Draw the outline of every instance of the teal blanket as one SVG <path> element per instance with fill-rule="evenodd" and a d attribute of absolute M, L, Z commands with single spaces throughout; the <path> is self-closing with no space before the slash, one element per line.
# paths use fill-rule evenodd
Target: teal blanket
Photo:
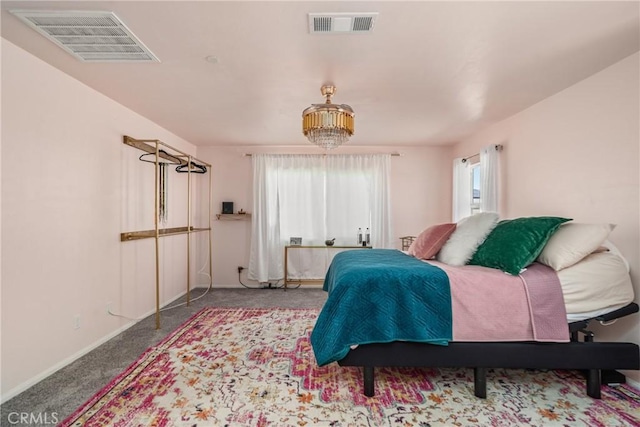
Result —
<path fill-rule="evenodd" d="M 343 251 L 335 256 L 326 274 L 323 289 L 328 292 L 328 298 L 317 320 L 311 335 L 311 342 L 318 365 L 322 366 L 345 357 L 351 345 L 400 341 L 410 341 L 446 345 L 452 338 L 452 316 L 449 280 L 445 272 L 439 268 L 396 250 L 386 249 Z"/>

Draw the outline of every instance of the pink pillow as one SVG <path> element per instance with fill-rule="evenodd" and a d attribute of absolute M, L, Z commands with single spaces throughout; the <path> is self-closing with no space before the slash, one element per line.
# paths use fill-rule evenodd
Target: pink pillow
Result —
<path fill-rule="evenodd" d="M 420 259 L 431 259 L 437 254 L 456 228 L 456 223 L 445 223 L 432 226 L 426 229 L 418 235 L 418 237 L 413 241 L 408 250 L 408 254 Z"/>

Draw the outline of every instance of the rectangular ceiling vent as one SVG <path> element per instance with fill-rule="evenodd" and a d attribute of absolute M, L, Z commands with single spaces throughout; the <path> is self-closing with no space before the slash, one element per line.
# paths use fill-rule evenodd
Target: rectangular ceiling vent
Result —
<path fill-rule="evenodd" d="M 378 16 L 377 12 L 372 13 L 309 13 L 309 32 L 312 34 L 329 34 L 360 33 L 369 33 L 373 31 L 375 22 Z"/>
<path fill-rule="evenodd" d="M 10 12 L 19 18 L 28 25 L 58 45 L 78 59 L 85 62 L 160 62 L 158 58 L 137 38 L 113 12 L 103 11 L 48 11 L 26 10 L 13 10 Z"/>

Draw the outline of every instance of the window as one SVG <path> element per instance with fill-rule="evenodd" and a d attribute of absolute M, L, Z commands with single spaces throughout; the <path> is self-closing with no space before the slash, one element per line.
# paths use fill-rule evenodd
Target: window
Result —
<path fill-rule="evenodd" d="M 455 158 L 453 164 L 452 220 L 456 222 L 465 217 L 478 212 L 498 212 L 499 204 L 498 200 L 499 194 L 498 184 L 500 175 L 500 171 L 498 154 L 502 149 L 502 145 L 491 145 L 480 150 L 478 163 L 472 164 L 467 160 L 477 155 L 464 158 Z"/>
<path fill-rule="evenodd" d="M 291 236 L 301 236 L 303 245 L 323 245 L 325 240 L 335 238 L 338 245 L 355 245 L 357 228 L 364 230 L 371 227 L 372 206 L 369 188 L 370 174 L 368 170 L 359 169 L 346 171 L 332 165 L 318 165 L 319 167 L 308 169 L 304 167 L 292 167 L 281 170 L 272 170 L 271 173 L 277 175 L 278 215 L 272 218 L 272 226 L 278 225 L 281 233 L 280 238 L 283 243 L 288 241 Z"/>
<path fill-rule="evenodd" d="M 480 162 L 475 164 L 471 165 L 470 169 L 471 189 L 471 193 L 470 197 L 471 203 L 471 214 L 473 214 L 481 212 L 481 191 L 480 168 Z"/>
<path fill-rule="evenodd" d="M 378 248 L 391 247 L 389 180 L 390 155 L 253 155 L 254 188 L 251 247 L 248 278 L 263 282 L 281 278 L 283 274 L 283 249 L 291 237 L 302 237 L 302 245 L 324 245 L 324 240 L 335 238 L 337 246 L 357 244 L 356 237 L 358 228 L 370 228 L 371 245 Z"/>

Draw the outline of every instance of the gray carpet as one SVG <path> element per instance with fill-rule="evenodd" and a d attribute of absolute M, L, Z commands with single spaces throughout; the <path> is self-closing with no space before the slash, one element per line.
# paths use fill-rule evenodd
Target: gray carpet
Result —
<path fill-rule="evenodd" d="M 224 307 L 254 307 L 311 308 L 321 308 L 326 299 L 326 293 L 320 289 L 308 287 L 284 291 L 280 289 L 213 289 L 188 307 L 184 306 L 162 312 L 162 330 L 155 330 L 155 315 L 150 316 L 139 322 L 119 335 L 2 405 L 0 422 L 0 426 L 50 426 L 62 421 L 116 376 L 130 365 L 148 348 L 156 344 L 202 308 L 209 306 Z M 192 299 L 204 293 L 204 289 L 197 289 L 192 292 Z M 19 422 L 21 414 L 25 422 Z"/>

